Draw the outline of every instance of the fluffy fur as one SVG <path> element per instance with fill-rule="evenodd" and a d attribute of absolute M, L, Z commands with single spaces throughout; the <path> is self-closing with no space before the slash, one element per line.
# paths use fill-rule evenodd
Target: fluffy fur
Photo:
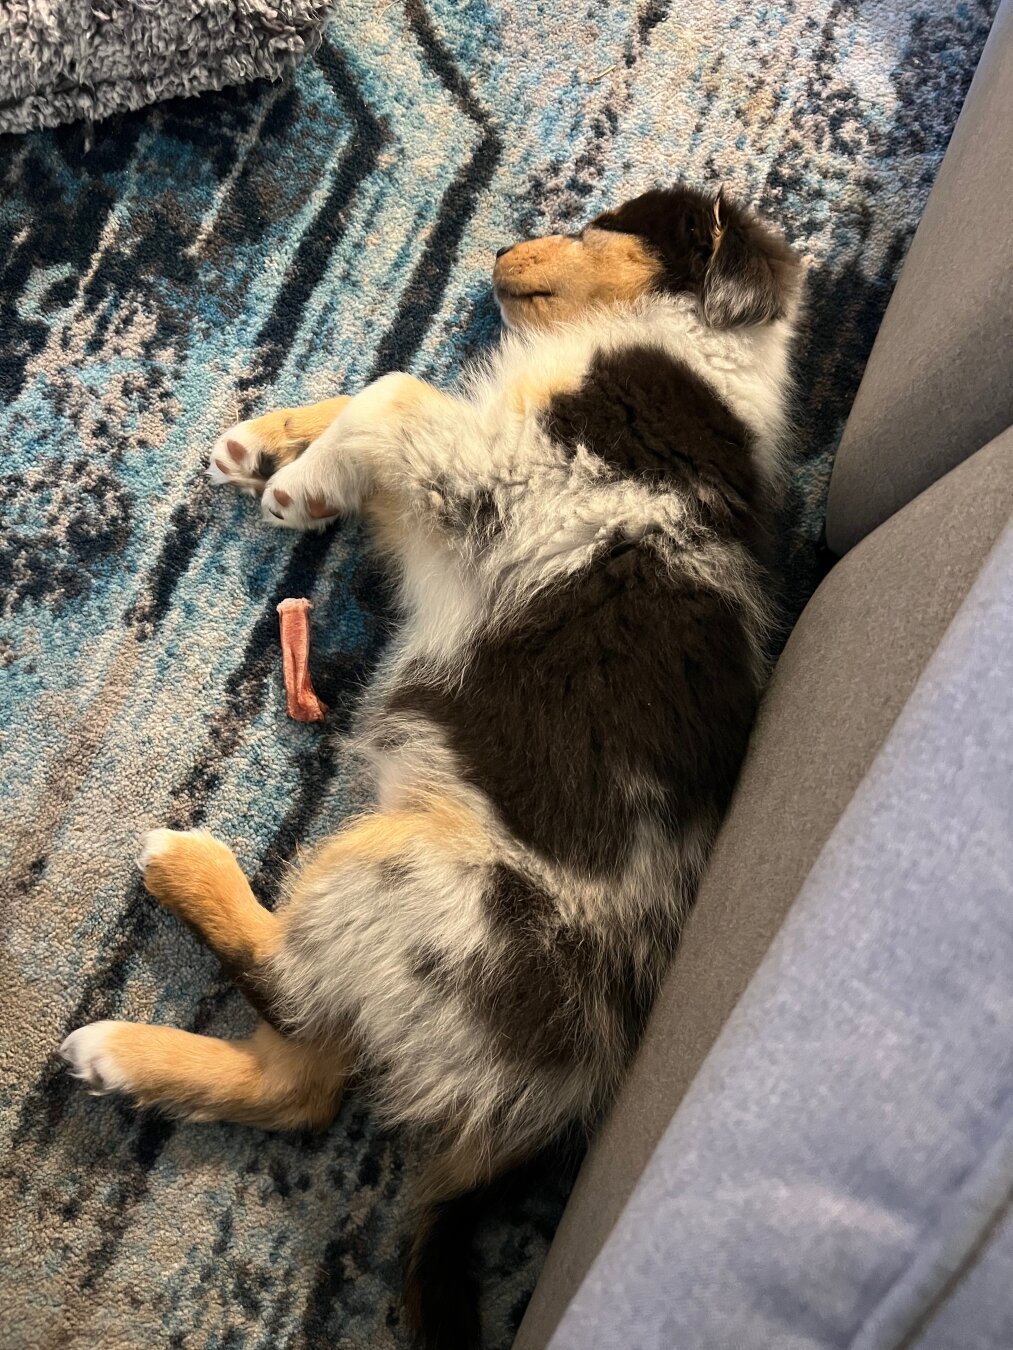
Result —
<path fill-rule="evenodd" d="M 288 1034 L 241 1051 L 255 1067 L 228 1087 L 200 1081 L 199 1055 L 186 1082 L 158 1066 L 165 1042 L 97 1024 L 64 1051 L 92 1084 L 189 1114 L 290 1123 L 300 1109 L 277 1083 L 299 1082 L 300 1101 L 337 1103 L 344 1069 L 353 1064 L 387 1122 L 427 1130 L 435 1145 L 411 1267 L 408 1308 L 427 1347 L 474 1344 L 478 1326 L 459 1279 L 474 1192 L 575 1122 L 590 1123 L 612 1095 L 635 1047 L 736 775 L 763 675 L 769 601 L 764 555 L 787 431 L 789 347 L 798 303 L 796 261 L 774 233 L 725 201 L 677 189 L 646 194 L 574 235 L 522 243 L 498 258 L 493 281 L 509 331 L 498 351 L 449 394 L 402 375 L 386 376 L 353 399 L 273 414 L 229 430 L 212 451 L 211 478 L 259 493 L 267 522 L 316 529 L 336 514 L 365 510 L 398 576 L 405 626 L 363 705 L 353 741 L 375 771 L 376 810 L 344 826 L 292 880 L 288 905 L 266 917 L 214 841 L 162 831 L 144 854 L 146 884 L 210 943 L 271 1022 Z M 256 1081 L 256 1101 L 242 1100 L 245 1081 Z"/>

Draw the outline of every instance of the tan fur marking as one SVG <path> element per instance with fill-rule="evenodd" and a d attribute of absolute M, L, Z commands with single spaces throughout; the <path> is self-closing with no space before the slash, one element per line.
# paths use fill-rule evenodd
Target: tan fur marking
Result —
<path fill-rule="evenodd" d="M 276 409 L 250 422 L 250 430 L 257 436 L 262 447 L 272 452 L 279 461 L 279 467 L 296 459 L 310 442 L 318 438 L 353 400 L 347 394 L 309 405 Z M 402 375 L 392 394 L 389 408 L 394 415 L 410 412 L 427 402 L 449 402 L 449 396 L 413 376 Z"/>
<path fill-rule="evenodd" d="M 722 200 L 720 195 L 715 199 L 713 211 L 712 244 L 712 259 L 716 256 L 725 236 L 726 228 L 721 218 L 721 210 Z"/>
<path fill-rule="evenodd" d="M 576 362 L 572 371 L 555 371 L 551 377 L 528 369 L 508 387 L 507 394 L 511 407 L 521 416 L 546 407 L 555 396 L 575 391 L 580 385 L 582 370 Z"/>
<path fill-rule="evenodd" d="M 662 264 L 634 236 L 590 227 L 579 240 L 564 236 L 552 236 L 519 244 L 498 260 L 493 274 L 498 299 L 511 326 L 543 327 L 572 320 L 592 306 L 628 302 L 647 292 L 657 282 Z"/>
<path fill-rule="evenodd" d="M 279 467 L 292 461 L 314 440 L 326 430 L 351 400 L 351 396 L 339 396 L 310 405 L 277 409 L 251 421 L 250 429 L 259 439 L 263 447 L 275 454 L 279 461 Z"/>
<path fill-rule="evenodd" d="M 587 234 L 591 241 L 592 262 L 591 269 L 599 289 L 607 293 L 608 299 L 627 300 L 634 299 L 648 291 L 657 280 L 662 266 L 640 241 L 632 236 L 606 231 L 589 230 Z"/>
<path fill-rule="evenodd" d="M 482 824 L 473 812 L 449 798 L 431 798 L 416 808 L 375 813 L 358 818 L 320 845 L 300 872 L 297 890 L 293 898 L 297 902 L 299 891 L 327 880 L 335 870 L 352 864 L 373 865 L 410 853 L 413 846 L 422 843 L 439 848 L 462 860 L 482 861 L 488 855 L 488 846 Z M 282 923 L 287 911 L 282 911 Z"/>
<path fill-rule="evenodd" d="M 227 1041 L 193 1034 L 173 1028 L 119 1022 L 109 1030 L 106 1048 L 128 1082 L 126 1089 L 139 1106 L 160 1106 L 198 1121 L 227 1120 L 273 1129 L 326 1126 L 336 1114 L 349 1064 L 348 1056 L 336 1047 L 323 1048 L 284 1037 L 263 1022 L 248 1041 Z"/>
<path fill-rule="evenodd" d="M 280 939 L 280 928 L 276 917 L 257 901 L 235 857 L 226 846 L 208 835 L 198 834 L 169 835 L 165 849 L 148 862 L 144 874 L 144 885 L 161 904 L 196 929 L 203 939 L 221 959 L 242 966 L 261 961 L 275 949 Z"/>

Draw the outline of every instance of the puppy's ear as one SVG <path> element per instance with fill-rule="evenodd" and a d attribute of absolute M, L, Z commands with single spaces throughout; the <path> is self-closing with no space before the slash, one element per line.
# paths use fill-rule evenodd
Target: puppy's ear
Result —
<path fill-rule="evenodd" d="M 785 242 L 752 217 L 729 202 L 719 193 L 714 203 L 711 229 L 712 249 L 702 284 L 703 316 L 712 327 L 726 328 L 766 323 L 783 316 L 798 287 L 798 260 Z"/>

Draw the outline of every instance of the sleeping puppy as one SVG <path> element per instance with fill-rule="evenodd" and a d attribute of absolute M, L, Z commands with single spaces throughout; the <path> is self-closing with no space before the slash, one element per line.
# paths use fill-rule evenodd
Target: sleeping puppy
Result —
<path fill-rule="evenodd" d="M 352 741 L 373 768 L 376 808 L 342 825 L 291 878 L 286 904 L 275 914 L 259 905 L 229 848 L 201 832 L 152 831 L 139 858 L 147 889 L 207 941 L 264 1016 L 252 1039 L 232 1043 L 161 1027 L 102 1021 L 74 1031 L 61 1048 L 73 1071 L 92 1086 L 195 1120 L 234 1120 L 275 1128 L 327 1125 L 353 1069 L 385 1123 L 420 1129 L 432 1145 L 406 1289 L 410 1324 L 428 1349 L 478 1345 L 478 1318 L 466 1267 L 474 1194 L 575 1123 L 593 1123 L 628 1066 L 737 774 L 762 680 L 770 608 L 764 550 L 780 480 L 789 404 L 789 347 L 798 310 L 799 264 L 780 237 L 728 201 L 679 188 L 650 192 L 595 219 L 579 234 L 528 241 L 499 252 L 493 282 L 507 332 L 500 349 L 447 393 L 402 373 L 385 376 L 356 396 L 272 413 L 229 429 L 212 450 L 211 480 L 258 493 L 266 523 L 305 531 L 356 510 L 366 513 L 398 579 L 404 625 L 362 707 Z"/>

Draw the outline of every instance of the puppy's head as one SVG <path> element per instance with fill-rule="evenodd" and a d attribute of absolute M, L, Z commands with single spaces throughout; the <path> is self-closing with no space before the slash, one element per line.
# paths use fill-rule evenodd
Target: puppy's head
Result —
<path fill-rule="evenodd" d="M 505 324 L 516 329 L 545 327 L 579 318 L 589 308 L 623 304 L 649 293 L 688 294 L 697 300 L 704 321 L 717 329 L 762 324 L 794 315 L 799 287 L 799 261 L 784 240 L 750 213 L 718 195 L 709 196 L 685 187 L 652 190 L 594 219 L 577 235 L 551 235 L 499 251 L 493 275 L 495 293 Z"/>

